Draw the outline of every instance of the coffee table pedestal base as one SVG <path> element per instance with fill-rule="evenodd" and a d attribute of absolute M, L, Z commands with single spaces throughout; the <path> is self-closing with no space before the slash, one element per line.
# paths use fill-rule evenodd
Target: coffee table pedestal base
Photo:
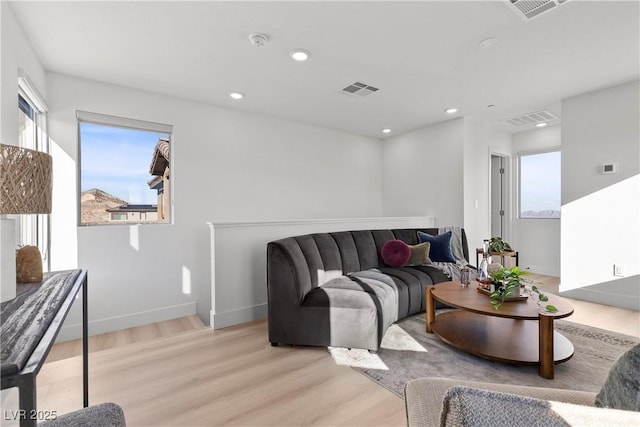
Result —
<path fill-rule="evenodd" d="M 553 379 L 554 373 L 553 364 L 567 361 L 572 357 L 574 350 L 573 344 L 565 337 L 553 329 L 553 317 L 541 315 L 539 321 L 514 319 L 486 315 L 460 310 L 438 314 L 430 323 L 430 329 L 445 342 L 463 351 L 488 359 L 503 362 L 522 364 L 536 364 L 540 366 L 539 373 L 542 378 Z"/>

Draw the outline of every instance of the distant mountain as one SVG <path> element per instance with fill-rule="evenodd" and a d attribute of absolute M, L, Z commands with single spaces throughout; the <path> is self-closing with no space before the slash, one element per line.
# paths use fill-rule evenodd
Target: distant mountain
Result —
<path fill-rule="evenodd" d="M 550 210 L 536 211 L 528 210 L 528 211 L 521 212 L 520 218 L 541 218 L 545 219 L 550 218 L 561 218 L 561 212 L 557 210 Z"/>
<path fill-rule="evenodd" d="M 127 204 L 127 202 L 100 189 L 91 189 L 81 193 L 81 224 L 103 224 L 109 222 L 110 214 L 105 210 Z"/>

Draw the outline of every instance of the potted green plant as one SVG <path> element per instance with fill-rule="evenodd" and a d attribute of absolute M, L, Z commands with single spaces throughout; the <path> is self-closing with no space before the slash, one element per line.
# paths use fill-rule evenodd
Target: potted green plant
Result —
<path fill-rule="evenodd" d="M 504 241 L 499 237 L 493 237 L 488 241 L 487 250 L 489 253 L 512 252 L 513 250 L 510 245 L 510 244 Z"/>
<path fill-rule="evenodd" d="M 540 307 L 550 312 L 555 312 L 559 310 L 550 303 L 543 307 L 541 303 L 546 302 L 550 299 L 541 292 L 539 288 L 534 285 L 530 287 L 525 286 L 522 276 L 528 273 L 522 270 L 517 266 L 510 268 L 502 268 L 492 274 L 492 280 L 493 290 L 491 294 L 491 303 L 497 311 L 507 298 L 520 295 L 520 289 L 522 285 L 526 293 L 534 299 Z"/>
<path fill-rule="evenodd" d="M 511 268 L 502 268 L 493 273 L 492 277 L 492 284 L 491 303 L 497 311 L 498 310 L 506 298 L 520 295 L 521 276 L 527 273 L 516 266 Z"/>

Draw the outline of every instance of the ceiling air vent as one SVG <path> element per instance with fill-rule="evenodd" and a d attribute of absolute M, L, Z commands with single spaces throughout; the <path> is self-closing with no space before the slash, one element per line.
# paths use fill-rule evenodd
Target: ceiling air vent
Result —
<path fill-rule="evenodd" d="M 525 21 L 527 21 L 559 6 L 566 2 L 568 0 L 506 0 L 507 3 L 512 11 Z"/>
<path fill-rule="evenodd" d="M 533 125 L 540 123 L 545 123 L 554 120 L 558 119 L 558 116 L 546 110 L 542 110 L 544 111 L 540 111 L 514 117 L 504 120 L 507 123 L 517 127 Z"/>
<path fill-rule="evenodd" d="M 344 94 L 351 95 L 359 97 L 363 97 L 374 93 L 380 89 L 360 82 L 356 82 L 343 88 L 341 91 Z"/>

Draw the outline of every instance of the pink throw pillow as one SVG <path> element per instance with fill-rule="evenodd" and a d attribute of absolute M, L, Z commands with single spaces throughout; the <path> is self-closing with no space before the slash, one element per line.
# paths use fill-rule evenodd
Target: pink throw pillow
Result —
<path fill-rule="evenodd" d="M 391 267 L 401 267 L 407 264 L 407 263 L 411 257 L 411 250 L 408 244 L 400 240 L 388 240 L 383 246 L 381 252 L 381 256 L 385 264 Z"/>

